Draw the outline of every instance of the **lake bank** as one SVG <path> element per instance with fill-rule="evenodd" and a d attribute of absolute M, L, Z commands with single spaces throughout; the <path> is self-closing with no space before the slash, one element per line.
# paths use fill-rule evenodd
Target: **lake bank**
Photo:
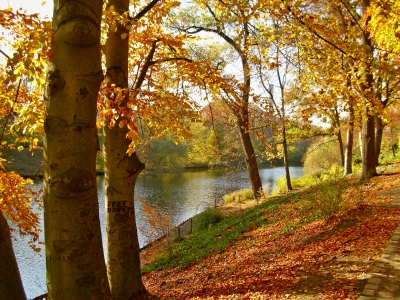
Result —
<path fill-rule="evenodd" d="M 165 212 L 171 214 L 175 225 L 179 224 L 193 216 L 203 211 L 208 207 L 214 207 L 216 201 L 219 206 L 222 202 L 222 196 L 236 190 L 250 187 L 250 182 L 246 171 L 236 172 L 228 172 L 221 170 L 205 170 L 200 171 L 166 174 L 162 174 L 147 176 L 139 176 L 135 190 L 135 204 L 137 213 L 136 218 L 138 223 L 140 219 L 140 205 L 139 198 L 145 199 L 147 203 L 159 207 Z M 29 248 L 26 239 L 18 237 L 18 240 L 13 243 L 24 286 L 28 297 L 32 298 L 45 293 L 46 289 L 45 278 L 45 261 L 43 253 L 36 253 Z M 264 184 L 273 187 L 276 178 L 284 176 L 284 168 L 264 168 L 259 170 Z M 104 223 L 104 176 L 97 176 L 97 182 L 99 199 L 100 215 L 103 233 L 103 244 L 105 244 Z M 294 177 L 301 177 L 303 172 L 301 167 L 294 167 L 291 169 Z M 142 248 L 144 246 L 145 238 L 139 231 L 139 240 Z M 41 188 L 41 182 L 39 181 L 35 187 Z M 42 215 L 42 210 L 38 210 L 39 214 Z M 42 231 L 41 239 L 44 239 Z M 140 222 L 137 227 L 141 227 Z"/>
<path fill-rule="evenodd" d="M 368 279 L 368 274 L 380 256 L 392 232 L 400 223 L 400 207 L 388 206 L 396 195 L 389 191 L 397 190 L 400 185 L 400 168 L 397 164 L 378 167 L 379 175 L 366 182 L 359 182 L 358 176 L 348 177 L 332 182 L 326 190 L 323 184 L 285 196 L 275 198 L 262 204 L 256 208 L 247 210 L 225 223 L 213 226 L 207 233 L 196 235 L 176 245 L 180 251 L 173 252 L 173 259 L 166 263 L 169 267 L 154 271 L 147 270 L 143 278 L 147 290 L 160 299 L 195 299 L 357 299 Z M 334 197 L 332 191 L 340 191 L 342 208 L 329 217 L 321 218 L 322 206 L 318 199 L 323 196 L 328 201 Z M 188 262 L 185 251 L 196 259 Z M 230 240 L 229 244 L 221 247 L 224 240 Z M 177 263 L 176 259 L 185 263 Z M 236 230 L 240 231 L 233 236 Z"/>

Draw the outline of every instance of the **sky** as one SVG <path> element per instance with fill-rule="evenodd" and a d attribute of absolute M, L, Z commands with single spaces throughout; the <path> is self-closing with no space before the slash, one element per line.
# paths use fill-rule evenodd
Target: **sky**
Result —
<path fill-rule="evenodd" d="M 43 17 L 47 16 L 51 17 L 53 13 L 53 0 L 45 0 L 47 1 L 41 0 L 0 0 L 0 9 L 5 9 L 10 6 L 15 10 L 19 10 L 17 9 L 22 8 L 28 12 L 26 13 L 40 13 Z M 41 3 L 45 2 L 43 5 Z"/>

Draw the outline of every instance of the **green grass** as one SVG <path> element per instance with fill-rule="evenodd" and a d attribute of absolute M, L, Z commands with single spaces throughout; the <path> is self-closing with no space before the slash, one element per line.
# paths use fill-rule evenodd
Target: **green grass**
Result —
<path fill-rule="evenodd" d="M 199 231 L 181 242 L 174 245 L 172 252 L 172 259 L 165 255 L 161 255 L 156 262 L 142 269 L 143 273 L 165 268 L 170 268 L 178 266 L 184 268 L 201 259 L 213 253 L 221 253 L 239 237 L 243 233 L 254 227 L 263 226 L 268 226 L 272 224 L 276 221 L 274 215 L 275 210 L 284 203 L 288 202 L 291 197 L 283 196 L 276 199 L 270 200 L 258 206 L 245 210 L 239 215 L 225 217 L 222 221 L 214 225 L 203 231 Z"/>
<path fill-rule="evenodd" d="M 225 203 L 229 203 L 236 202 L 238 203 L 242 201 L 250 200 L 254 199 L 253 191 L 250 189 L 242 189 L 223 196 L 223 199 Z"/>
<path fill-rule="evenodd" d="M 238 215 L 227 216 L 221 221 L 205 230 L 199 231 L 179 243 L 175 244 L 172 250 L 172 258 L 169 258 L 165 255 L 161 255 L 156 262 L 142 269 L 143 273 L 165 268 L 171 268 L 179 265 L 182 269 L 197 261 L 213 253 L 221 253 L 244 232 L 256 226 L 272 224 L 274 221 L 274 210 L 278 207 L 290 199 L 285 196 L 268 201 L 262 204 L 244 211 Z"/>
<path fill-rule="evenodd" d="M 292 187 L 293 189 L 297 189 L 301 188 L 315 184 L 315 180 L 310 176 L 303 176 L 305 177 L 297 178 L 292 178 L 291 181 Z M 286 179 L 285 177 L 281 177 L 276 180 L 276 186 L 275 191 L 271 192 L 271 196 L 274 196 L 286 193 L 287 190 Z"/>
<path fill-rule="evenodd" d="M 193 232 L 197 232 L 209 229 L 212 226 L 222 221 L 224 217 L 222 213 L 217 209 L 208 208 L 203 212 L 193 217 Z"/>
<path fill-rule="evenodd" d="M 308 223 L 319 219 L 326 220 L 346 209 L 345 192 L 348 187 L 357 187 L 360 183 L 356 176 L 336 179 L 308 187 L 296 192 L 273 197 L 258 205 L 244 210 L 237 214 L 220 218 L 216 210 L 211 209 L 196 217 L 203 222 L 197 231 L 183 240 L 172 245 L 172 255 L 162 255 L 152 264 L 142 269 L 143 273 L 155 270 L 179 266 L 184 268 L 212 254 L 221 253 L 235 241 L 240 239 L 243 233 L 252 229 L 262 230 L 279 222 L 283 222 L 284 227 L 274 233 L 273 236 L 279 236 L 293 233 Z M 303 183 L 310 179 L 298 180 Z M 290 214 L 295 211 L 295 218 Z"/>

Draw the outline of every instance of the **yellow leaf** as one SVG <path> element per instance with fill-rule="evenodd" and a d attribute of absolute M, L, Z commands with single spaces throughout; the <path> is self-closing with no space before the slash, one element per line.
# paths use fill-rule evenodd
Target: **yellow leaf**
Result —
<path fill-rule="evenodd" d="M 132 147 L 128 148 L 129 149 L 125 152 L 130 156 L 135 152 L 134 148 L 130 148 Z"/>
<path fill-rule="evenodd" d="M 18 146 L 18 148 L 17 148 L 19 152 L 23 151 L 24 147 L 22 146 Z"/>
<path fill-rule="evenodd" d="M 122 35 L 121 33 L 121 38 L 124 39 L 126 39 L 128 37 L 128 33 L 123 33 Z"/>
<path fill-rule="evenodd" d="M 119 123 L 119 127 L 121 128 L 127 124 L 127 120 L 121 120 Z"/>

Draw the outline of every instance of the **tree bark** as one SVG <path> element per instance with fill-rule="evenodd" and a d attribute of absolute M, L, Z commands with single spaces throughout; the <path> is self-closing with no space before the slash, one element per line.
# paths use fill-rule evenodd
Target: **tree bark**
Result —
<path fill-rule="evenodd" d="M 292 190 L 293 190 L 291 183 L 290 172 L 289 167 L 288 148 L 287 143 L 286 128 L 286 124 L 285 101 L 285 91 L 284 80 L 281 75 L 279 68 L 277 68 L 277 72 L 279 84 L 281 92 L 281 111 L 280 115 L 282 119 L 282 128 L 283 146 L 284 164 L 285 170 L 285 174 L 287 190 L 288 192 Z M 271 92 L 271 98 L 275 106 L 277 111 L 279 111 L 276 104 L 274 97 L 273 92 Z M 276 59 L 276 60 L 279 65 L 279 53 L 277 48 Z"/>
<path fill-rule="evenodd" d="M 344 175 L 347 175 L 352 173 L 352 155 L 353 151 L 354 131 L 354 109 L 351 103 L 350 102 L 349 109 L 349 128 L 347 132 L 347 138 L 346 145 L 345 158 L 344 171 Z"/>
<path fill-rule="evenodd" d="M 243 121 L 241 118 L 238 122 L 240 136 L 242 144 L 245 154 L 246 164 L 249 175 L 252 188 L 253 192 L 255 198 L 260 198 L 262 195 L 262 185 L 261 180 L 259 174 L 258 166 L 254 149 L 250 137 L 248 125 L 248 121 Z"/>
<path fill-rule="evenodd" d="M 44 216 L 48 299 L 110 299 L 102 244 L 96 183 L 96 153 L 99 148 L 96 126 L 97 100 L 99 88 L 103 78 L 100 53 L 100 25 L 103 1 L 99 0 L 72 1 L 54 0 L 54 7 L 52 49 L 52 61 L 49 66 L 49 75 L 45 98 L 44 189 Z"/>
<path fill-rule="evenodd" d="M 381 150 L 381 146 L 382 142 L 384 125 L 383 124 L 382 118 L 381 118 L 375 113 L 374 119 L 375 125 L 375 154 L 376 164 L 378 167 L 379 163 L 379 158 Z"/>
<path fill-rule="evenodd" d="M 10 300 L 22 300 L 26 299 L 26 296 L 23 287 L 18 267 L 12 245 L 9 227 L 7 221 L 0 210 L 0 255 L 1 259 L 0 268 L 0 298 Z"/>
<path fill-rule="evenodd" d="M 365 105 L 362 128 L 362 169 L 361 180 L 367 180 L 376 175 L 377 174 L 376 169 L 375 142 L 375 125 L 373 113 L 369 106 L 374 106 L 373 100 L 374 96 L 374 78 L 372 72 L 371 67 L 367 66 L 365 73 L 365 79 L 360 85 L 361 90 L 365 98 Z M 373 53 L 372 42 L 366 31 L 363 36 L 363 45 L 366 56 L 369 60 L 373 60 Z M 370 0 L 363 0 L 363 9 L 365 10 L 370 4 Z M 369 18 L 366 17 L 364 26 L 368 26 Z"/>
<path fill-rule="evenodd" d="M 119 128 L 118 123 L 115 127 L 109 128 L 107 123 L 104 129 L 105 186 L 106 225 L 108 253 L 107 257 L 108 279 L 113 300 L 126 300 L 145 293 L 144 287 L 141 276 L 139 244 L 135 217 L 134 196 L 135 183 L 138 176 L 144 168 L 144 164 L 141 163 L 135 153 L 130 156 L 126 153 L 130 142 L 126 137 L 129 130 L 126 126 Z M 117 32 L 109 31 L 106 43 L 106 65 L 109 84 L 124 89 L 128 89 L 128 60 L 129 38 L 121 39 L 121 34 L 128 33 L 124 27 L 118 26 Z M 108 5 L 113 5 L 120 14 L 129 10 L 129 0 L 111 0 Z M 127 108 L 128 94 L 119 106 Z M 125 116 L 121 116 L 119 121 L 124 120 Z"/>
<path fill-rule="evenodd" d="M 366 119 L 362 125 L 362 167 L 361 180 L 367 180 L 371 178 L 377 174 L 376 169 L 375 143 L 374 126 L 374 117 L 369 114 L 369 110 L 367 107 L 365 110 Z"/>
<path fill-rule="evenodd" d="M 245 153 L 246 163 L 252 187 L 254 197 L 257 199 L 263 195 L 262 185 L 259 173 L 257 161 L 253 145 L 252 144 L 249 131 L 249 102 L 251 86 L 251 73 L 249 63 L 249 59 L 247 56 L 247 50 L 246 46 L 249 35 L 248 24 L 247 22 L 243 22 L 244 33 L 243 42 L 243 50 L 236 49 L 241 59 L 243 75 L 243 80 L 242 97 L 240 105 L 239 114 L 237 115 L 240 135 L 243 148 Z"/>
<path fill-rule="evenodd" d="M 361 83 L 361 89 L 366 97 L 363 117 L 361 138 L 362 150 L 362 167 L 361 180 L 367 180 L 377 175 L 376 168 L 375 141 L 375 125 L 374 116 L 372 111 L 368 105 L 372 104 L 372 100 L 373 94 L 371 91 L 373 90 L 373 76 L 368 68 L 366 72 L 367 72 L 365 82 Z"/>
<path fill-rule="evenodd" d="M 338 128 L 338 132 L 337 134 L 339 146 L 339 150 L 341 161 L 341 165 L 343 168 L 345 163 L 344 150 L 343 141 L 341 133 L 340 126 L 341 126 L 339 113 L 337 107 L 335 106 L 334 110 L 333 123 L 336 128 Z"/>
<path fill-rule="evenodd" d="M 287 146 L 286 133 L 285 125 L 284 125 L 282 133 L 283 133 L 283 148 L 284 160 L 285 174 L 287 189 L 288 191 L 292 191 L 293 189 L 291 183 L 290 173 L 289 166 L 289 162 Z"/>
<path fill-rule="evenodd" d="M 341 166 L 344 167 L 345 161 L 344 152 L 343 148 L 344 149 L 343 141 L 341 133 L 341 130 L 339 130 L 337 134 L 338 138 L 339 147 L 341 160 Z"/>

